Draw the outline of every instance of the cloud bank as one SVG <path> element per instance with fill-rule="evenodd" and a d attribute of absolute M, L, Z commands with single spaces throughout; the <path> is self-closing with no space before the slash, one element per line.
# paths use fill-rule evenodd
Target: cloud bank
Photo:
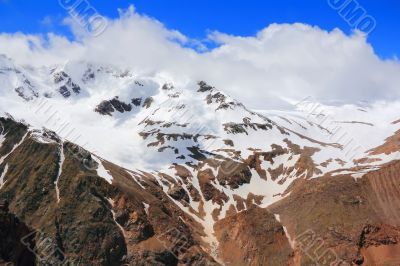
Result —
<path fill-rule="evenodd" d="M 166 73 L 174 79 L 184 83 L 190 80 L 205 80 L 253 108 L 260 109 L 283 108 L 286 100 L 296 101 L 311 96 L 325 102 L 335 102 L 354 103 L 361 101 L 398 100 L 400 96 L 400 63 L 396 60 L 382 60 L 375 53 L 365 36 L 356 32 L 349 36 L 337 29 L 329 32 L 313 26 L 302 24 L 273 24 L 260 31 L 254 36 L 235 36 L 213 31 L 207 38 L 218 44 L 216 48 L 206 50 L 200 41 L 191 39 L 177 31 L 169 29 L 155 19 L 139 14 L 132 7 L 120 13 L 120 17 L 116 19 L 108 19 L 108 27 L 102 34 L 95 38 L 86 33 L 72 18 L 66 18 L 63 22 L 69 25 L 75 37 L 74 41 L 69 40 L 64 36 L 49 33 L 45 35 L 11 34 L 0 34 L 0 52 L 14 59 L 20 65 L 46 65 L 63 63 L 69 60 L 84 60 L 132 68 L 146 74 L 159 72 Z"/>

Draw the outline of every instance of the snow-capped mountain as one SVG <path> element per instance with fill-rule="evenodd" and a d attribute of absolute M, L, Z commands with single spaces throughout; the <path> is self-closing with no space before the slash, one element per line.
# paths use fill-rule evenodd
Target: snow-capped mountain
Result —
<path fill-rule="evenodd" d="M 223 92 L 204 81 L 175 81 L 163 73 L 145 75 L 130 69 L 85 62 L 67 62 L 61 65 L 38 68 L 14 65 L 12 59 L 2 56 L 0 60 L 0 113 L 30 126 L 28 135 L 37 142 L 60 145 L 59 169 L 64 169 L 64 150 L 66 143 L 76 143 L 91 153 L 98 175 L 112 185 L 121 186 L 121 181 L 113 175 L 119 171 L 130 177 L 142 190 L 152 189 L 155 184 L 181 213 L 198 224 L 203 248 L 209 249 L 216 263 L 229 263 L 226 252 L 231 249 L 224 240 L 224 230 L 236 223 L 248 226 L 248 222 L 236 221 L 243 215 L 253 212 L 254 206 L 271 210 L 275 215 L 268 218 L 283 225 L 285 239 L 292 247 L 284 247 L 297 252 L 294 239 L 301 233 L 289 218 L 291 214 L 279 215 L 286 212 L 279 206 L 299 195 L 299 188 L 304 189 L 305 184 L 324 184 L 325 180 L 342 180 L 346 175 L 352 184 L 386 168 L 397 161 L 400 154 L 399 142 L 400 122 L 399 103 L 383 103 L 335 106 L 321 104 L 308 98 L 295 104 L 292 110 L 252 110 Z M 14 149 L 1 157 L 2 175 L 2 187 L 8 170 L 3 164 L 25 139 L 26 135 L 19 143 L 14 143 Z M 11 131 L 0 138 L 1 145 Z M 60 190 L 57 185 L 57 201 L 60 201 Z M 63 175 L 58 172 L 55 185 Z M 260 213 L 252 213 L 255 218 Z M 115 170 L 117 164 L 121 169 Z"/>

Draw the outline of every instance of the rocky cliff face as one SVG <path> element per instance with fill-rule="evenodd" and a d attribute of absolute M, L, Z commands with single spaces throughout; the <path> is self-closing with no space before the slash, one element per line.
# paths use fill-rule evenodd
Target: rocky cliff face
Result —
<path fill-rule="evenodd" d="M 289 265 L 293 263 L 293 250 L 285 234 L 285 230 L 281 223 L 276 218 L 273 214 L 264 209 L 254 206 L 247 210 L 235 215 L 229 216 L 216 223 L 215 227 L 215 231 L 220 244 L 218 248 L 220 256 L 227 265 Z"/>
<path fill-rule="evenodd" d="M 399 236 L 400 222 L 398 205 L 392 205 L 400 200 L 400 185 L 398 177 L 400 162 L 394 162 L 377 171 L 370 173 L 359 179 L 355 179 L 350 176 L 346 175 L 332 177 L 328 176 L 313 180 L 303 180 L 296 183 L 288 196 L 281 201 L 274 204 L 267 209 L 278 214 L 282 223 L 286 226 L 288 238 L 292 240 L 292 245 L 297 248 L 296 259 L 302 265 L 310 265 L 315 262 L 325 266 L 331 263 L 343 263 L 337 265 L 399 265 L 398 255 L 390 255 L 399 253 Z"/>

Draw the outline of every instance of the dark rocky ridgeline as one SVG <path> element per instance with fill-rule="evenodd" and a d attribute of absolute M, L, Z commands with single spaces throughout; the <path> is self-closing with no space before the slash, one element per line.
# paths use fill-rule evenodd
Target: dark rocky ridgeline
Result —
<path fill-rule="evenodd" d="M 115 112 L 123 113 L 132 111 L 133 107 L 139 107 L 141 104 L 143 108 L 149 108 L 152 104 L 154 101 L 153 97 L 148 97 L 144 99 L 140 98 L 135 98 L 131 99 L 131 103 L 126 103 L 120 100 L 118 96 L 117 96 L 110 100 L 105 100 L 96 106 L 95 111 L 96 112 L 102 115 L 107 115 L 111 116 Z M 143 104 L 142 103 L 143 100 Z"/>
<path fill-rule="evenodd" d="M 103 101 L 96 107 L 95 111 L 103 115 L 110 115 L 110 116 L 116 111 L 121 112 L 119 113 L 130 112 L 132 109 L 132 105 L 120 101 L 118 96 L 117 96 L 110 100 Z"/>
<path fill-rule="evenodd" d="M 205 92 L 214 90 L 215 88 L 209 85 L 205 82 L 203 81 L 199 81 L 201 82 L 198 82 L 199 87 L 198 92 Z"/>
<path fill-rule="evenodd" d="M 110 117 L 115 110 L 111 102 L 109 101 L 103 101 L 95 108 L 95 112 L 96 112 L 102 115 L 110 115 Z"/>
<path fill-rule="evenodd" d="M 67 142 L 63 144 L 65 158 L 57 185 L 55 184 L 60 168 L 60 141 L 55 140 L 48 143 L 37 141 L 29 131 L 27 137 L 5 160 L 0 166 L 0 174 L 8 167 L 4 185 L 0 190 L 0 200 L 9 202 L 9 212 L 1 214 L 0 227 L 6 229 L 16 227 L 17 234 L 0 237 L 0 247 L 8 247 L 11 240 L 17 242 L 21 235 L 30 235 L 35 245 L 35 264 L 40 265 L 193 265 L 218 265 L 200 246 L 204 244 L 201 239 L 202 227 L 179 208 L 163 191 L 152 175 L 141 173 L 147 175 L 140 184 L 124 169 L 104 161 L 105 167 L 110 171 L 114 179 L 112 185 L 97 175 L 97 164 L 93 159 L 92 155 L 75 145 Z M 11 151 L 16 143 L 20 142 L 27 132 L 27 127 L 8 119 L 2 119 L 7 134 L 0 151 L 1 156 Z M 12 261 L 22 250 L 16 244 L 14 250 L 4 249 L 4 261 Z M 22 229 L 9 221 L 13 216 Z M 59 190 L 59 202 L 57 198 L 56 185 Z"/>
<path fill-rule="evenodd" d="M 59 85 L 59 89 L 58 90 L 61 95 L 65 98 L 69 98 L 72 94 L 72 92 L 76 94 L 78 94 L 82 91 L 79 85 L 73 82 L 71 77 L 66 73 L 64 71 L 60 71 L 53 74 L 53 79 L 55 84 Z"/>
<path fill-rule="evenodd" d="M 117 111 L 121 113 L 126 112 L 128 112 L 132 110 L 132 108 L 131 104 L 127 104 L 123 102 L 122 102 L 117 98 L 119 97 L 116 97 L 111 100 L 110 101 L 113 106 Z"/>

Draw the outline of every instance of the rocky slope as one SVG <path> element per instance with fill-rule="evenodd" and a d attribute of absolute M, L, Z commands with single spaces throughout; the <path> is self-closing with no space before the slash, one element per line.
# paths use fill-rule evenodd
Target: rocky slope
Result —
<path fill-rule="evenodd" d="M 1 218 L 9 221 L 11 216 L 19 217 L 14 223 L 2 222 L 2 226 L 10 228 L 10 234 L 15 231 L 18 236 L 12 235 L 1 241 L 16 241 L 17 245 L 8 246 L 3 242 L 1 246 L 12 250 L 7 253 L 22 259 L 20 248 L 24 241 L 19 243 L 18 238 L 23 239 L 34 234 L 32 250 L 36 253 L 36 261 L 37 265 L 58 264 L 68 262 L 73 264 L 92 265 L 120 265 L 124 264 L 135 265 L 175 265 L 205 260 L 209 265 L 217 264 L 201 247 L 202 242 L 200 226 L 171 201 L 151 176 L 140 184 L 134 179 L 135 175 L 144 177 L 145 173 L 131 172 L 95 157 L 88 152 L 69 142 L 63 142 L 51 132 L 30 132 L 24 125 L 16 123 L 10 119 L 1 119 L 6 135 L 0 153 L 2 160 L 1 171 L 4 176 L 0 194 L 1 202 L 7 202 L 9 206 Z M 106 179 L 99 176 L 99 172 L 112 175 L 112 184 Z M 13 261 L 13 256 L 2 255 L 2 260 Z M 0 255 L 7 251 L 2 248 Z M 106 166 L 108 170 L 101 171 Z"/>
<path fill-rule="evenodd" d="M 0 110 L 6 118 L 1 118 L 0 139 L 0 199 L 10 205 L 4 215 L 14 216 L 31 235 L 37 264 L 68 263 L 91 265 L 399 265 L 399 250 L 400 188 L 398 173 L 400 148 L 398 144 L 399 114 L 393 111 L 395 106 L 369 105 L 326 106 L 307 99 L 299 103 L 290 111 L 251 110 L 205 82 L 191 83 L 173 82 L 163 75 L 141 76 L 130 70 L 81 62 L 38 69 L 14 65 L 11 59 L 0 57 Z M 4 261 L 16 261 L 21 251 L 17 244 L 16 249 L 2 251 Z M 48 249 L 54 251 L 44 263 L 40 258 Z M 7 236 L 8 241 L 15 241 L 19 234 Z M 14 224 L 5 224 L 6 228 L 16 228 Z"/>

